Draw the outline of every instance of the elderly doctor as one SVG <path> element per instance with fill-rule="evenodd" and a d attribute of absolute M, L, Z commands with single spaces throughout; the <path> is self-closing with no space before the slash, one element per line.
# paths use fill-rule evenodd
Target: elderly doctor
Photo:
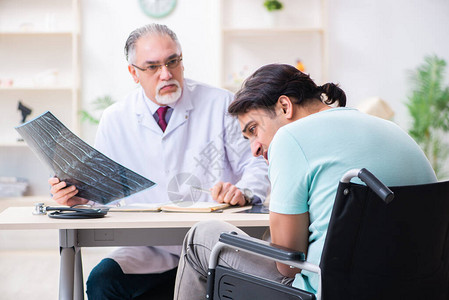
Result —
<path fill-rule="evenodd" d="M 128 68 L 133 80 L 141 86 L 126 98 L 104 110 L 94 146 L 106 155 L 136 172 L 156 182 L 156 186 L 121 200 L 127 204 L 131 203 L 181 201 L 216 201 L 239 205 L 263 201 L 269 188 L 266 163 L 262 159 L 252 157 L 248 142 L 242 138 L 237 120 L 227 115 L 226 109 L 234 97 L 230 92 L 184 78 L 181 46 L 174 32 L 163 25 L 152 24 L 133 30 L 126 42 L 125 53 L 129 64 Z M 147 296 L 152 299 L 163 299 L 172 297 L 180 250 L 178 246 L 154 247 L 130 247 L 120 248 L 101 261 L 92 271 L 87 282 L 87 293 L 90 299 L 128 299 Z M 87 203 L 88 199 L 76 197 L 77 189 L 52 177 L 49 181 L 54 200 L 61 204 L 71 205 Z M 191 185 L 211 188 L 211 195 L 204 193 L 192 193 Z M 242 194 L 242 189 L 250 189 L 255 196 L 251 199 Z"/>

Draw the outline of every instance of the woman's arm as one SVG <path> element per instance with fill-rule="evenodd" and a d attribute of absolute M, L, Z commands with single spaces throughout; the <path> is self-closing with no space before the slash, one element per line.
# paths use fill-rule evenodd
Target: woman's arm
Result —
<path fill-rule="evenodd" d="M 270 212 L 270 228 L 272 243 L 304 252 L 307 256 L 309 229 L 308 231 L 309 224 L 309 216 L 308 212 L 300 214 L 293 214 L 293 215 Z M 287 277 L 293 277 L 301 271 L 299 268 L 290 268 L 288 265 L 277 263 L 277 268 L 281 274 Z"/>

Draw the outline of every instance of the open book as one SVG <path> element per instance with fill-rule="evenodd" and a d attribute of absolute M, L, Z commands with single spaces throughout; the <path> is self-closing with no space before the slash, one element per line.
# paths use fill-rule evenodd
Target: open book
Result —
<path fill-rule="evenodd" d="M 131 204 L 123 206 L 115 207 L 110 208 L 109 211 L 114 212 L 154 212 L 158 211 L 177 212 L 211 212 L 230 207 L 230 205 L 225 203 L 205 202 L 182 202 L 178 203 L 141 203 Z"/>

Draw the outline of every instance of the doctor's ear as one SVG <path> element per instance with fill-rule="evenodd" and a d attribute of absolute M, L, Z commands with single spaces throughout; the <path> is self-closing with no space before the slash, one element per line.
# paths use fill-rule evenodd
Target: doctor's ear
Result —
<path fill-rule="evenodd" d="M 128 64 L 128 70 L 131 75 L 132 76 L 134 81 L 136 82 L 134 83 L 139 83 L 139 78 L 136 71 L 135 67 L 130 64 L 129 66 Z"/>

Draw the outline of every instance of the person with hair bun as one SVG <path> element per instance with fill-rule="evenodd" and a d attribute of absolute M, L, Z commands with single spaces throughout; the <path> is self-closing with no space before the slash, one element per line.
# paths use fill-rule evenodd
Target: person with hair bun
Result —
<path fill-rule="evenodd" d="M 271 240 L 275 244 L 304 252 L 309 262 L 319 264 L 339 180 L 349 169 L 366 168 L 386 184 L 390 186 L 424 184 L 438 181 L 429 162 L 415 141 L 394 123 L 346 107 L 346 95 L 338 85 L 329 82 L 318 87 L 309 76 L 290 65 L 280 64 L 270 64 L 260 68 L 246 80 L 228 108 L 229 113 L 238 118 L 244 137 L 249 139 L 253 156 L 263 156 L 269 164 L 269 176 L 271 183 L 270 208 L 270 226 Z M 234 231 L 244 235 L 242 231 L 227 223 L 215 221 L 197 223 L 187 234 L 184 243 L 175 286 L 175 299 L 193 299 L 195 295 L 204 295 L 210 249 L 215 245 L 221 232 Z M 240 252 L 224 251 L 219 260 L 221 264 L 255 275 L 294 286 L 313 293 L 317 292 L 318 278 L 316 274 Z"/>

